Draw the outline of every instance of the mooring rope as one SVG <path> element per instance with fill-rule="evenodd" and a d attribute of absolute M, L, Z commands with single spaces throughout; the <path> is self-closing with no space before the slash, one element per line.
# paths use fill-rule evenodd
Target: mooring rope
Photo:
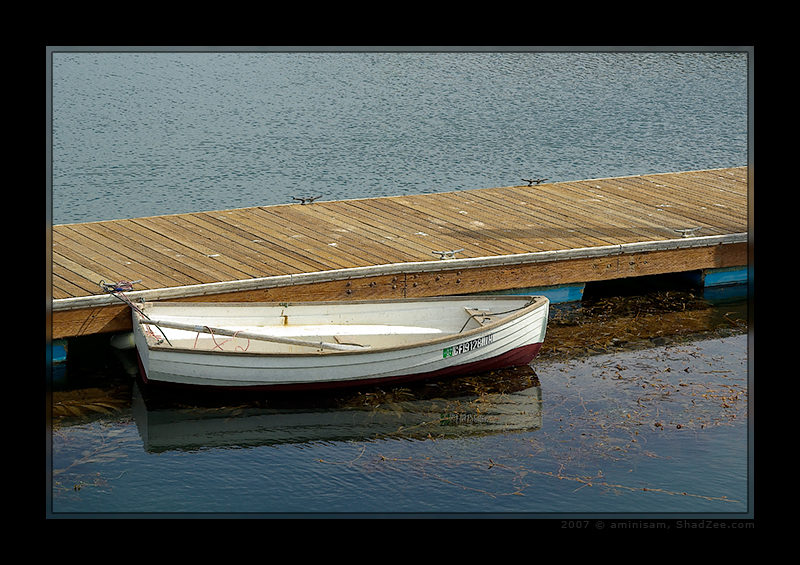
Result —
<path fill-rule="evenodd" d="M 100 281 L 99 285 L 104 292 L 111 294 L 135 310 L 145 318 L 149 320 L 151 319 L 126 296 L 123 291 L 128 291 L 133 290 L 133 285 L 142 282 L 141 278 L 140 280 L 132 281 L 123 280 L 113 284 L 109 284 L 102 280 Z M 162 328 L 156 326 L 170 346 L 172 345 Z"/>
<path fill-rule="evenodd" d="M 221 343 L 217 343 L 216 338 L 211 327 L 207 326 L 202 326 L 207 329 L 215 346 L 212 350 L 219 348 L 221 351 L 225 351 L 222 346 L 231 341 L 237 338 L 239 331 L 235 332 L 231 338 L 231 339 L 226 340 Z M 249 349 L 250 344 L 250 340 L 246 337 L 247 341 L 247 346 L 243 347 L 236 344 L 235 350 L 245 352 Z M 199 337 L 201 332 L 198 331 L 195 339 L 194 346 L 196 350 Z"/>

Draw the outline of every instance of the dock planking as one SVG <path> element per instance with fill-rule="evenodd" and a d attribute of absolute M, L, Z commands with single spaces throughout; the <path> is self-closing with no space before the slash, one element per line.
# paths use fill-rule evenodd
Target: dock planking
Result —
<path fill-rule="evenodd" d="M 52 226 L 52 338 L 60 338 L 125 330 L 131 326 L 126 305 L 101 290 L 100 281 L 142 280 L 128 296 L 150 300 L 289 301 L 387 298 L 455 294 L 574 283 L 655 274 L 747 265 L 748 168 L 730 168 L 411 195 L 268 206 Z M 435 251 L 459 250 L 455 260 L 440 260 Z M 701 228 L 687 239 L 675 230 Z"/>

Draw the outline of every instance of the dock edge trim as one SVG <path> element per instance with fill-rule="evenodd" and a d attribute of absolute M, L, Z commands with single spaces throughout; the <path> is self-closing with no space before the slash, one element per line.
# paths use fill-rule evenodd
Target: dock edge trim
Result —
<path fill-rule="evenodd" d="M 153 301 L 283 287 L 321 282 L 364 278 L 385 275 L 411 273 L 423 273 L 557 261 L 681 249 L 747 242 L 748 236 L 747 232 L 714 236 L 690 237 L 666 240 L 551 251 L 484 257 L 397 263 L 296 274 L 280 275 L 249 279 L 126 292 L 126 296 L 133 301 L 141 299 Z M 120 301 L 110 294 L 52 300 L 52 312 L 115 305 L 119 305 Z"/>

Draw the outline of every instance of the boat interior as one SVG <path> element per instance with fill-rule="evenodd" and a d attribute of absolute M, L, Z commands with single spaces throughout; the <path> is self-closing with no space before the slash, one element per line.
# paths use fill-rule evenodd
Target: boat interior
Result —
<path fill-rule="evenodd" d="M 306 303 L 251 306 L 245 310 L 242 304 L 152 303 L 143 308 L 143 313 L 150 320 L 191 325 L 197 329 L 178 329 L 145 323 L 143 327 L 151 347 L 234 353 L 239 352 L 284 354 L 305 353 L 326 348 L 319 343 L 352 346 L 349 350 L 376 349 L 414 345 L 429 340 L 478 329 L 501 320 L 504 314 L 513 312 L 527 304 L 527 300 L 504 300 L 483 299 L 458 303 L 440 302 L 369 304 L 351 303 L 339 304 L 327 311 Z M 271 338 L 294 340 L 301 343 L 277 343 Z"/>

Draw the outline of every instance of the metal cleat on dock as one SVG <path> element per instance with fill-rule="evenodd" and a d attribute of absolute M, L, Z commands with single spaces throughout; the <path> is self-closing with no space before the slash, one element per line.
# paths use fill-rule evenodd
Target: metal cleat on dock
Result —
<path fill-rule="evenodd" d="M 293 200 L 301 201 L 301 205 L 304 205 L 308 203 L 313 203 L 313 201 L 322 197 L 322 195 L 318 195 L 320 196 L 310 197 L 293 197 Z"/>
<path fill-rule="evenodd" d="M 432 253 L 440 255 L 440 260 L 455 259 L 455 254 L 464 251 L 463 247 L 461 249 L 445 251 L 432 251 Z"/>
<path fill-rule="evenodd" d="M 526 182 L 528 182 L 528 186 L 533 186 L 534 182 L 537 186 L 538 185 L 547 180 L 549 180 L 548 178 L 534 179 L 524 179 L 524 178 L 520 180 L 522 180 Z"/>
<path fill-rule="evenodd" d="M 674 229 L 675 232 L 680 233 L 682 237 L 686 238 L 689 237 L 693 237 L 695 232 L 701 229 L 701 227 L 695 227 L 693 228 Z"/>

